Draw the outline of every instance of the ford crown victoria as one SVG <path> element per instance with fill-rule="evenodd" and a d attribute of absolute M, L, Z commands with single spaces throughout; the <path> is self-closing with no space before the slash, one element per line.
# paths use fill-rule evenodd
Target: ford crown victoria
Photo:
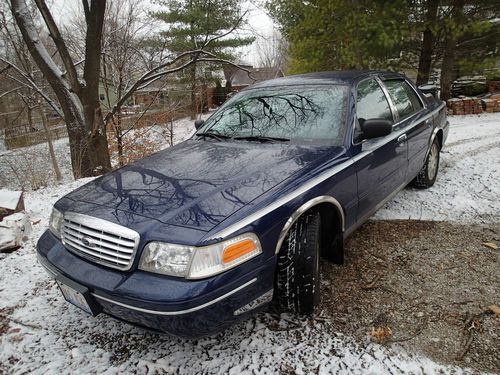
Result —
<path fill-rule="evenodd" d="M 397 192 L 409 184 L 419 188 L 428 188 L 434 184 L 438 172 L 440 151 L 447 137 L 449 127 L 444 102 L 422 94 L 406 77 L 394 73 L 371 71 L 346 71 L 317 73 L 285 77 L 256 84 L 233 96 L 206 121 L 196 121 L 197 131 L 189 140 L 102 176 L 66 195 L 55 204 L 48 229 L 40 238 L 37 247 L 39 261 L 56 280 L 65 299 L 92 315 L 104 313 L 127 322 L 180 336 L 193 337 L 214 333 L 273 303 L 280 309 L 300 314 L 314 313 L 320 301 L 320 257 L 340 264 L 344 261 L 344 240 Z"/>

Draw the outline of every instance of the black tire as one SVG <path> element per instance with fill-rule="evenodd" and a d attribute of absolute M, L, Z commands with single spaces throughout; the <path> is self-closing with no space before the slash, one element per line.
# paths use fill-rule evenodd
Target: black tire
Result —
<path fill-rule="evenodd" d="M 278 306 L 279 310 L 302 314 L 313 314 L 320 301 L 320 274 L 319 270 L 320 250 L 320 236 L 321 220 L 319 212 L 311 212 L 303 215 L 297 221 L 291 228 L 284 241 L 278 255 L 274 298 Z"/>
<path fill-rule="evenodd" d="M 439 168 L 440 154 L 440 146 L 438 140 L 434 139 L 428 154 L 424 165 L 422 169 L 412 182 L 412 185 L 415 187 L 424 189 L 429 188 L 435 183 L 437 176 Z"/>

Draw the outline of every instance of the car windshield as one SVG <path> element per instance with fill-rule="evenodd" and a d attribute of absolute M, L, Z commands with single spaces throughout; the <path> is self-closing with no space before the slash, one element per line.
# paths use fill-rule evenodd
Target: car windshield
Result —
<path fill-rule="evenodd" d="M 347 90 L 345 86 L 337 85 L 329 86 L 288 86 L 249 90 L 241 92 L 230 100 L 213 115 L 207 121 L 197 133 L 198 135 L 207 134 L 218 135 L 225 138 L 231 138 L 253 140 L 265 140 L 286 141 L 290 140 L 309 141 L 324 141 L 331 144 L 340 144 L 343 140 L 345 128 L 346 96 Z"/>

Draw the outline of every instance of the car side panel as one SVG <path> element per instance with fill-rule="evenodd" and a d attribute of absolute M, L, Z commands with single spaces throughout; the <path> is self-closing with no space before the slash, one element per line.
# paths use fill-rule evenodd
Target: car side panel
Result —
<path fill-rule="evenodd" d="M 424 164 L 427 153 L 429 140 L 433 130 L 432 119 L 427 116 L 428 110 L 424 109 L 402 122 L 401 129 L 406 129 L 407 142 L 408 146 L 408 165 L 407 178 L 414 178 L 422 168 Z"/>
<path fill-rule="evenodd" d="M 400 140 L 389 135 L 389 136 L 364 142 L 355 149 L 358 153 L 359 159 L 355 162 L 354 166 L 357 172 L 358 192 L 358 202 L 357 221 L 363 220 L 373 212 L 379 204 L 385 199 L 405 181 L 407 165 L 407 145 L 405 140 Z"/>

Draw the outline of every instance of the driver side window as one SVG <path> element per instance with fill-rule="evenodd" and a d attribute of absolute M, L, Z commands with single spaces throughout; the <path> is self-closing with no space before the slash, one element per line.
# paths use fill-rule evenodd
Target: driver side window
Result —
<path fill-rule="evenodd" d="M 358 84 L 357 89 L 357 117 L 355 133 L 355 141 L 357 142 L 360 138 L 362 134 L 362 127 L 365 120 L 372 119 L 384 119 L 393 122 L 393 116 L 386 97 L 379 84 L 375 79 L 367 79 Z"/>

